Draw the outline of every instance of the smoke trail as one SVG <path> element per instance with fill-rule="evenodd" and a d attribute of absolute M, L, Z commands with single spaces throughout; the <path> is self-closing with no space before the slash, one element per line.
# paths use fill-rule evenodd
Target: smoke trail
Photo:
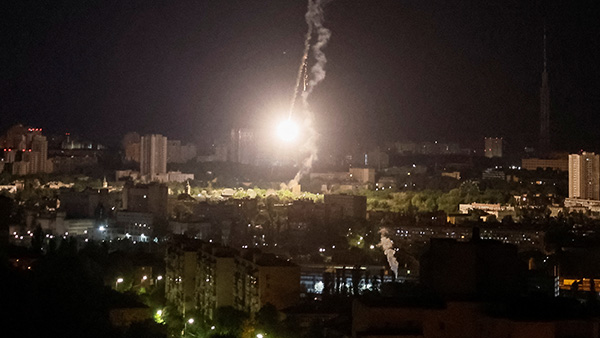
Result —
<path fill-rule="evenodd" d="M 322 50 L 327 44 L 331 36 L 331 31 L 323 26 L 324 15 L 322 7 L 323 0 L 309 0 L 307 12 L 305 15 L 305 19 L 309 28 L 306 36 L 305 45 L 305 51 L 298 75 L 296 89 L 294 93 L 294 98 L 292 102 L 292 110 L 296 99 L 296 94 L 299 90 L 299 86 L 303 68 L 306 62 L 308 55 L 308 49 L 313 30 L 314 28 L 317 33 L 317 40 L 312 49 L 316 62 L 311 69 L 311 78 L 308 83 L 306 90 L 302 92 L 302 98 L 304 121 L 304 126 L 308 133 L 308 137 L 300 150 L 309 153 L 308 157 L 303 160 L 301 169 L 298 172 L 293 180 L 289 182 L 288 186 L 293 187 L 298 183 L 302 176 L 309 172 L 312 167 L 313 162 L 317 159 L 317 149 L 316 142 L 318 135 L 313 125 L 314 119 L 314 115 L 309 109 L 308 98 L 314 89 L 314 87 L 324 80 L 326 73 L 324 68 L 327 60 Z"/>
<path fill-rule="evenodd" d="M 380 228 L 379 232 L 381 236 L 380 242 L 377 246 L 382 247 L 387 258 L 389 264 L 396 277 L 398 277 L 398 262 L 395 256 L 395 251 L 393 248 L 393 241 L 387 237 L 388 233 L 385 228 Z"/>
<path fill-rule="evenodd" d="M 308 105 L 307 102 L 307 98 L 312 92 L 315 86 L 325 78 L 326 73 L 324 69 L 327 60 L 322 50 L 327 44 L 331 36 L 331 31 L 323 26 L 324 14 L 321 6 L 322 0 L 310 0 L 309 3 L 308 11 L 305 16 L 307 22 L 310 27 L 311 23 L 317 31 L 318 39 L 317 37 L 317 42 L 312 48 L 313 54 L 316 60 L 316 64 L 311 69 L 311 73 L 312 77 L 309 82 L 306 90 L 302 94 L 304 108 L 306 109 Z"/>

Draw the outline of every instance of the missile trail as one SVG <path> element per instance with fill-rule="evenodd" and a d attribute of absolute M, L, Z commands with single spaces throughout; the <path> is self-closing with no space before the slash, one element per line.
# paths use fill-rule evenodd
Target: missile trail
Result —
<path fill-rule="evenodd" d="M 314 87 L 324 80 L 326 74 L 325 67 L 327 60 L 322 50 L 327 44 L 331 35 L 331 31 L 323 26 L 324 16 L 322 5 L 324 0 L 308 0 L 308 6 L 305 18 L 308 28 L 305 38 L 304 51 L 299 69 L 294 93 L 289 114 L 290 120 L 294 110 L 298 93 L 301 92 L 302 102 L 302 112 L 304 123 L 304 128 L 307 132 L 307 136 L 304 143 L 299 150 L 308 153 L 295 177 L 289 182 L 288 186 L 292 187 L 298 184 L 299 180 L 312 169 L 313 162 L 317 159 L 318 151 L 316 142 L 318 138 L 318 133 L 314 126 L 314 114 L 309 110 L 308 98 L 314 89 Z M 311 49 L 315 59 L 315 64 L 311 67 L 309 76 L 308 67 L 308 56 Z M 314 31 L 316 32 L 317 40 L 315 44 L 311 47 L 311 39 Z M 302 91 L 300 89 L 300 81 L 304 80 Z"/>
<path fill-rule="evenodd" d="M 298 93 L 300 90 L 300 83 L 304 77 L 303 91 L 306 90 L 306 77 L 308 76 L 307 69 L 308 56 L 310 49 L 310 43 L 313 29 L 313 25 L 307 17 L 308 30 L 305 36 L 304 49 L 300 65 L 298 71 L 297 77 L 290 108 L 289 113 L 289 117 L 290 119 L 294 110 L 297 97 Z M 313 5 L 313 1 L 309 0 L 308 5 L 307 15 L 311 12 L 311 8 Z"/>

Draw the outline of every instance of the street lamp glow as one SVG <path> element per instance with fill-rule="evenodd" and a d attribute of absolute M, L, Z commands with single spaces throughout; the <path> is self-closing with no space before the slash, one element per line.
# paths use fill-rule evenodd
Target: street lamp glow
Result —
<path fill-rule="evenodd" d="M 264 338 L 264 335 L 260 333 L 256 335 L 256 338 Z"/>
<path fill-rule="evenodd" d="M 189 320 L 187 321 L 189 324 L 193 324 L 194 323 L 194 319 L 193 318 L 189 318 L 191 319 L 187 319 Z"/>
<path fill-rule="evenodd" d="M 277 135 L 281 140 L 286 142 L 290 142 L 294 140 L 298 137 L 299 131 L 299 127 L 294 121 L 290 119 L 286 119 L 279 123 L 277 130 Z"/>
<path fill-rule="evenodd" d="M 156 313 L 158 316 L 162 316 L 163 311 L 161 310 L 157 310 Z"/>
<path fill-rule="evenodd" d="M 163 279 L 163 277 L 164 276 L 160 275 L 158 276 L 157 277 L 158 282 L 159 281 Z"/>
<path fill-rule="evenodd" d="M 149 278 L 145 275 L 142 277 L 142 281 L 148 280 L 146 279 Z"/>
<path fill-rule="evenodd" d="M 123 282 L 124 280 L 124 279 L 120 277 L 116 279 L 115 284 L 115 289 L 117 289 L 119 284 Z"/>

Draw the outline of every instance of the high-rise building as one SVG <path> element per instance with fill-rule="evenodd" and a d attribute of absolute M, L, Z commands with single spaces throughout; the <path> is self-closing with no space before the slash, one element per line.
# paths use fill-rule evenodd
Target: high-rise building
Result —
<path fill-rule="evenodd" d="M 546 33 L 544 28 L 543 53 L 543 63 L 542 82 L 540 90 L 540 138 L 539 143 L 540 153 L 543 155 L 547 154 L 550 150 L 550 123 L 549 119 L 550 109 L 550 95 L 549 91 L 547 66 L 546 47 Z"/>
<path fill-rule="evenodd" d="M 17 175 L 24 175 L 48 172 L 52 172 L 52 162 L 48 160 L 48 143 L 46 137 L 41 135 L 43 129 L 26 127 L 20 124 L 12 127 L 0 138 L 0 142 L 4 151 L 4 161 L 7 163 L 12 163 L 12 174 Z"/>
<path fill-rule="evenodd" d="M 39 135 L 35 135 L 32 140 L 31 145 L 32 154 L 36 154 L 36 160 L 35 167 L 32 169 L 36 172 L 47 172 L 46 168 L 48 153 L 48 143 L 46 137 Z"/>
<path fill-rule="evenodd" d="M 503 155 L 503 142 L 502 138 L 494 137 L 487 137 L 485 138 L 484 139 L 484 146 L 485 144 L 484 153 L 485 157 L 491 158 L 496 157 L 502 157 Z"/>
<path fill-rule="evenodd" d="M 139 134 L 135 132 L 128 132 L 124 137 L 122 143 L 123 148 L 125 152 L 125 160 L 128 161 L 140 162 L 140 156 L 141 138 Z"/>
<path fill-rule="evenodd" d="M 584 152 L 580 154 L 573 154 L 569 155 L 569 198 L 583 199 L 600 200 L 600 155 Z"/>
<path fill-rule="evenodd" d="M 167 173 L 167 138 L 159 134 L 149 134 L 141 137 L 140 160 L 140 173 L 143 179 L 150 181 L 154 180 L 157 175 Z"/>
<path fill-rule="evenodd" d="M 197 153 L 195 145 L 189 144 L 184 144 L 179 140 L 167 140 L 167 163 L 184 163 L 196 157 Z"/>
<path fill-rule="evenodd" d="M 256 143 L 254 131 L 250 129 L 240 128 L 233 128 L 230 132 L 229 146 L 227 160 L 230 162 L 245 164 L 255 164 L 256 160 Z"/>

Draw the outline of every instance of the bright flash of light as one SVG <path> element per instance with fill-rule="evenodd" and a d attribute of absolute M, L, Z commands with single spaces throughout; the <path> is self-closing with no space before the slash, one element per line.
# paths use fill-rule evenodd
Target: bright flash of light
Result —
<path fill-rule="evenodd" d="M 286 142 L 290 142 L 294 140 L 298 137 L 299 131 L 299 127 L 294 121 L 290 119 L 286 119 L 279 124 L 277 128 L 277 134 L 280 139 Z"/>

